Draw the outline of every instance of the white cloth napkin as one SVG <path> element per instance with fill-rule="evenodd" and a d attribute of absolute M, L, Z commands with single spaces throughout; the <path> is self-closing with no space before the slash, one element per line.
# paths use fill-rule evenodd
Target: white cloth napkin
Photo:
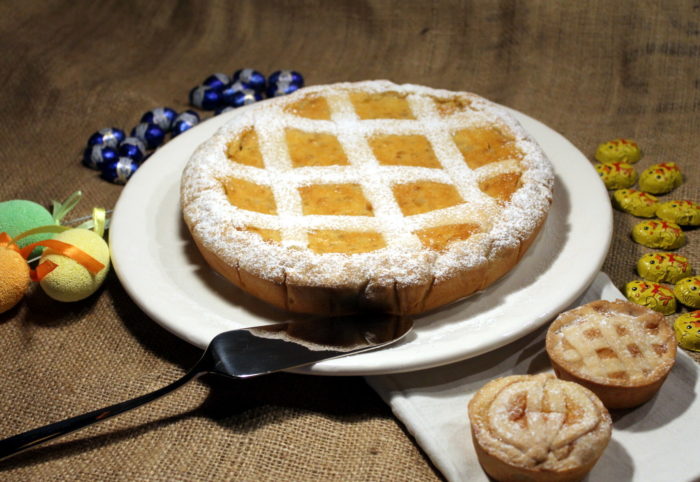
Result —
<path fill-rule="evenodd" d="M 391 407 L 395 415 L 400 419 L 435 465 L 449 481 L 489 481 L 478 462 L 473 448 L 467 413 L 467 405 L 473 394 L 489 380 L 513 374 L 537 373 L 552 370 L 543 345 L 546 327 L 493 352 L 447 366 L 410 373 L 367 377 L 368 382 Z M 633 410 L 612 412 L 614 422 L 612 439 L 602 457 L 588 476 L 588 481 L 700 481 L 700 451 L 697 440 L 700 435 L 700 378 L 697 364 L 679 349 L 677 362 L 658 394 L 651 401 Z M 622 299 L 622 295 L 605 274 L 601 273 L 572 307 L 598 299 Z"/>

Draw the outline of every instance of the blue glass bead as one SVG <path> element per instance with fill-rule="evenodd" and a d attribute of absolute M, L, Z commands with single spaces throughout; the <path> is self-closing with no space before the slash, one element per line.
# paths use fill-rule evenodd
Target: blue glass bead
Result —
<path fill-rule="evenodd" d="M 178 115 L 173 125 L 172 132 L 172 136 L 174 137 L 197 125 L 200 120 L 199 115 L 195 112 L 191 110 L 188 110 Z"/>
<path fill-rule="evenodd" d="M 215 73 L 206 78 L 202 83 L 202 85 L 215 89 L 220 90 L 230 83 L 231 81 L 227 75 L 222 73 Z"/>
<path fill-rule="evenodd" d="M 252 89 L 246 89 L 234 92 L 230 100 L 229 105 L 235 107 L 239 107 L 251 104 L 263 99 L 262 94 Z"/>
<path fill-rule="evenodd" d="M 299 73 L 295 71 L 289 70 L 280 70 L 271 74 L 268 79 L 268 87 L 272 84 L 279 84 L 284 83 L 295 84 L 299 87 L 303 87 L 304 83 L 303 76 Z"/>
<path fill-rule="evenodd" d="M 280 82 L 275 84 L 271 84 L 268 86 L 267 95 L 269 97 L 276 97 L 290 94 L 298 89 L 302 86 L 294 83 Z"/>
<path fill-rule="evenodd" d="M 177 115 L 176 111 L 167 107 L 159 107 L 146 112 L 141 118 L 140 123 L 149 123 L 157 125 L 166 132 L 169 131 Z"/>
<path fill-rule="evenodd" d="M 117 149 L 113 147 L 101 145 L 97 144 L 86 148 L 83 159 L 83 164 L 93 169 L 101 170 L 105 162 L 117 159 L 119 156 Z"/>
<path fill-rule="evenodd" d="M 159 146 L 163 143 L 165 136 L 165 131 L 155 124 L 145 123 L 141 123 L 132 129 L 131 134 L 132 137 L 136 137 L 144 143 L 148 149 L 153 149 Z"/>
<path fill-rule="evenodd" d="M 103 145 L 116 148 L 121 141 L 123 141 L 126 136 L 124 132 L 120 129 L 112 127 L 113 128 L 104 128 L 92 134 L 88 140 L 87 146 L 99 145 Z"/>
<path fill-rule="evenodd" d="M 128 180 L 138 168 L 139 163 L 128 157 L 118 157 L 120 158 L 104 163 L 102 170 L 102 177 L 111 182 L 118 184 L 125 184 Z"/>
<path fill-rule="evenodd" d="M 229 105 L 222 108 L 220 108 L 215 111 L 215 115 L 218 115 L 231 111 L 236 109 L 232 106 Z"/>
<path fill-rule="evenodd" d="M 205 110 L 214 110 L 220 106 L 222 102 L 222 96 L 221 91 L 204 85 L 201 85 L 194 88 L 190 91 L 190 103 L 196 107 Z"/>
<path fill-rule="evenodd" d="M 128 137 L 119 145 L 119 155 L 125 157 L 129 157 L 137 162 L 141 162 L 144 158 L 146 151 L 146 147 L 142 140 L 137 137 Z"/>
<path fill-rule="evenodd" d="M 265 91 L 266 81 L 265 76 L 261 73 L 253 69 L 246 68 L 235 71 L 231 79 L 233 83 L 240 82 L 248 88 L 251 88 L 257 91 Z"/>

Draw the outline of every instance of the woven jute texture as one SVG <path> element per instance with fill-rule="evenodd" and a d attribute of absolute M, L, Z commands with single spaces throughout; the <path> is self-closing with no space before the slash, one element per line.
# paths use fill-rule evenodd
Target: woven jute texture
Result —
<path fill-rule="evenodd" d="M 384 78 L 448 89 L 472 91 L 529 115 L 556 129 L 591 159 L 597 143 L 619 136 L 635 139 L 646 151 L 637 171 L 661 161 L 676 161 L 687 176 L 684 185 L 665 197 L 698 199 L 700 146 L 700 2 L 591 0 L 585 2 L 515 1 L 250 1 L 222 2 L 37 1 L 0 1 L 0 86 L 0 201 L 25 198 L 47 206 L 81 188 L 85 198 L 71 216 L 88 215 L 93 206 L 113 207 L 122 190 L 79 163 L 87 137 L 102 126 L 132 128 L 147 109 L 165 105 L 184 111 L 189 90 L 211 73 L 253 67 L 266 73 L 285 67 L 301 71 L 309 84 Z M 301 480 L 441 480 L 439 475 L 385 405 L 359 377 L 337 378 L 280 374 L 243 381 L 204 378 L 159 401 L 0 463 L 1 480 Z M 111 273 L 102 288 L 86 301 L 58 303 L 34 288 L 17 307 L 0 316 L 0 438 L 157 389 L 185 373 L 201 352 L 162 329 L 131 301 L 115 275 Z M 620 287 L 635 277 L 634 263 L 648 249 L 632 243 L 628 233 L 638 219 L 616 211 L 612 246 L 603 268 Z M 689 231 L 689 244 L 678 251 L 700 267 L 700 231 Z"/>

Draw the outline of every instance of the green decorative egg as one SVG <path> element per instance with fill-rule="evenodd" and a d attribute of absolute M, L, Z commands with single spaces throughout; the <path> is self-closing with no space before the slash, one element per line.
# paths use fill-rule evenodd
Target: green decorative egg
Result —
<path fill-rule="evenodd" d="M 637 271 L 640 276 L 646 280 L 657 282 L 661 282 L 674 284 L 683 278 L 690 276 L 693 271 L 688 259 L 686 257 L 672 253 L 657 252 L 643 255 L 637 262 Z"/>
<path fill-rule="evenodd" d="M 613 193 L 612 200 L 612 205 L 618 209 L 638 217 L 650 218 L 655 216 L 658 204 L 658 199 L 651 194 L 633 189 L 618 189 Z"/>
<path fill-rule="evenodd" d="M 680 248 L 686 243 L 686 236 L 678 225 L 670 221 L 656 220 L 648 220 L 638 223 L 632 230 L 632 237 L 634 241 L 644 246 L 669 250 Z"/>
<path fill-rule="evenodd" d="M 625 188 L 633 186 L 637 179 L 637 174 L 632 165 L 628 163 L 620 162 L 612 162 L 608 163 L 602 163 L 594 166 L 596 170 L 599 174 L 607 189 L 611 190 Z"/>
<path fill-rule="evenodd" d="M 659 284 L 641 280 L 637 280 L 627 283 L 625 289 L 625 294 L 629 301 L 630 301 L 666 315 L 673 314 L 676 310 L 676 300 L 671 290 Z"/>
<path fill-rule="evenodd" d="M 673 162 L 654 164 L 643 171 L 639 178 L 639 186 L 641 190 L 654 194 L 664 194 L 669 192 L 681 185 L 683 181 L 683 176 L 678 166 Z"/>
<path fill-rule="evenodd" d="M 635 163 L 641 158 L 642 153 L 635 141 L 629 139 L 619 138 L 600 144 L 598 147 L 595 154 L 595 159 L 602 163 L 615 162 Z"/>
<path fill-rule="evenodd" d="M 691 276 L 680 280 L 674 285 L 673 293 L 678 300 L 683 304 L 694 309 L 700 308 L 700 276 Z"/>
<path fill-rule="evenodd" d="M 689 200 L 674 200 L 659 204 L 656 215 L 661 219 L 674 222 L 681 226 L 700 226 L 700 204 L 694 202 Z"/>

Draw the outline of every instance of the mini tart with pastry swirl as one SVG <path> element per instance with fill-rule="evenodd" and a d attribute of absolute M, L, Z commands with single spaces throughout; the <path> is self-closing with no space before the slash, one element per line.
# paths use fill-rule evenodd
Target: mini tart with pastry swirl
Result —
<path fill-rule="evenodd" d="M 604 451 L 611 437 L 612 421 L 608 412 L 600 400 L 589 390 L 575 383 L 561 380 L 550 374 L 533 375 L 514 375 L 493 380 L 480 389 L 471 400 L 468 407 L 472 436 L 476 453 L 484 471 L 497 481 L 524 480 L 536 480 L 541 482 L 578 481 L 590 471 Z"/>
<path fill-rule="evenodd" d="M 184 219 L 200 252 L 213 268 L 243 290 L 287 311 L 328 315 L 340 315 L 369 310 L 405 314 L 417 314 L 450 303 L 487 287 L 512 269 L 536 237 L 546 218 L 552 199 L 553 170 L 543 151 L 504 108 L 473 94 L 381 81 L 371 81 L 310 87 L 247 107 L 194 152 L 181 177 L 181 202 Z"/>

